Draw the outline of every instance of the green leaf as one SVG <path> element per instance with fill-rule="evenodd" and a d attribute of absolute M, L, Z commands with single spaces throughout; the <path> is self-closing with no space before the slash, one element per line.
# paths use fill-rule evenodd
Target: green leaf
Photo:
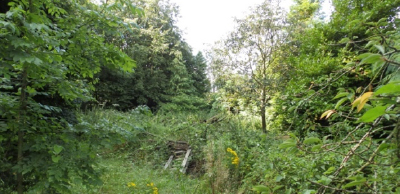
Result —
<path fill-rule="evenodd" d="M 42 31 L 40 30 L 50 31 L 50 30 L 47 25 L 43 24 L 35 23 L 31 23 L 29 26 L 31 30 L 33 30 Z"/>
<path fill-rule="evenodd" d="M 387 106 L 378 106 L 369 110 L 360 118 L 358 122 L 371 122 L 375 120 L 377 118 L 385 114 Z"/>
<path fill-rule="evenodd" d="M 388 114 L 384 114 L 383 116 L 385 119 L 389 121 L 390 119 L 390 115 Z"/>
<path fill-rule="evenodd" d="M 36 93 L 36 90 L 33 88 L 29 86 L 27 86 L 27 90 L 26 90 L 30 95 Z"/>
<path fill-rule="evenodd" d="M 318 138 L 314 137 L 309 137 L 311 138 L 306 138 L 303 143 L 306 144 L 310 144 L 319 143 L 323 142 Z"/>
<path fill-rule="evenodd" d="M 314 145 L 311 150 L 311 151 L 315 152 L 321 150 L 322 144 L 317 144 L 319 145 Z"/>
<path fill-rule="evenodd" d="M 360 63 L 361 64 L 366 64 L 364 63 L 371 64 L 377 62 L 381 60 L 382 60 L 382 56 L 379 54 L 365 53 L 367 54 L 360 55 L 359 58 L 361 58 L 361 55 L 363 59 L 362 60 Z"/>
<path fill-rule="evenodd" d="M 58 154 L 63 150 L 63 147 L 58 145 L 54 145 L 53 149 L 55 154 L 57 155 Z"/>
<path fill-rule="evenodd" d="M 348 100 L 347 96 L 346 98 L 343 98 L 338 101 L 335 106 L 335 110 L 336 109 L 341 105 Z"/>
<path fill-rule="evenodd" d="M 283 178 L 284 180 L 284 176 L 280 175 L 277 175 L 277 177 L 275 179 L 276 182 L 280 182 Z"/>
<path fill-rule="evenodd" d="M 373 45 L 383 54 L 385 54 L 385 50 L 383 46 L 381 45 Z"/>
<path fill-rule="evenodd" d="M 267 187 L 263 185 L 257 185 L 259 186 L 254 186 L 253 189 L 254 191 L 263 192 L 271 192 L 271 190 Z"/>
<path fill-rule="evenodd" d="M 279 185 L 273 188 L 273 192 L 274 192 L 284 187 L 283 185 Z"/>
<path fill-rule="evenodd" d="M 291 112 L 293 112 L 296 108 L 298 106 L 292 106 L 286 111 Z"/>
<path fill-rule="evenodd" d="M 280 143 L 279 148 L 284 149 L 290 148 L 292 147 L 296 147 L 297 143 L 295 140 L 289 139 L 287 140 L 281 144 Z"/>
<path fill-rule="evenodd" d="M 385 85 L 381 87 L 375 92 L 374 91 L 374 95 L 387 94 L 393 94 L 400 93 L 400 84 L 393 82 L 395 83 L 390 83 Z"/>
<path fill-rule="evenodd" d="M 351 40 L 347 37 L 342 39 L 337 43 L 346 43 L 350 41 Z"/>
<path fill-rule="evenodd" d="M 293 139 L 298 139 L 294 133 L 288 133 L 289 136 Z"/>
<path fill-rule="evenodd" d="M 61 156 L 57 156 L 53 155 L 52 157 L 52 161 L 55 163 L 59 163 L 58 162 L 61 158 Z"/>
<path fill-rule="evenodd" d="M 333 180 L 325 176 L 322 176 L 320 180 L 317 182 L 322 184 L 325 185 L 329 185 L 332 181 Z"/>
<path fill-rule="evenodd" d="M 341 92 L 343 93 L 339 93 L 332 99 L 335 99 L 343 97 L 348 95 L 350 93 L 346 92 Z"/>
<path fill-rule="evenodd" d="M 327 168 L 329 169 L 322 174 L 327 175 L 333 174 L 332 173 L 335 171 L 335 167 L 329 167 L 331 168 Z"/>
<path fill-rule="evenodd" d="M 351 182 L 343 186 L 343 188 L 347 188 L 356 186 L 363 185 L 366 181 L 366 179 L 361 179 L 363 180 L 359 180 Z"/>
<path fill-rule="evenodd" d="M 378 151 L 381 151 L 391 146 L 392 145 L 387 143 L 383 143 L 379 146 Z"/>

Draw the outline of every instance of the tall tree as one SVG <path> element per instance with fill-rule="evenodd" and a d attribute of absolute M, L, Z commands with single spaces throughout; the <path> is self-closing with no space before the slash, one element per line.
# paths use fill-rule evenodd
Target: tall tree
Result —
<path fill-rule="evenodd" d="M 260 113 L 262 124 L 262 130 L 267 133 L 266 114 L 266 108 L 273 93 L 284 80 L 284 76 L 280 76 L 286 66 L 281 63 L 282 53 L 281 48 L 285 42 L 286 36 L 285 27 L 286 23 L 284 10 L 280 6 L 278 1 L 267 0 L 253 9 L 250 15 L 243 19 L 236 19 L 237 28 L 224 43 L 225 51 L 215 52 L 213 57 L 215 62 L 220 54 L 226 55 L 224 64 L 219 63 L 214 63 L 215 72 L 228 72 L 228 69 L 233 69 L 233 73 L 237 73 L 246 77 L 254 86 L 252 90 L 246 90 L 254 96 L 253 99 L 260 108 Z"/>
<path fill-rule="evenodd" d="M 8 188 L 16 188 L 19 194 L 28 191 L 38 193 L 67 192 L 72 180 L 78 181 L 84 184 L 89 184 L 100 181 L 92 165 L 94 161 L 92 149 L 95 145 L 76 124 L 61 116 L 65 105 L 73 105 L 91 98 L 90 92 L 93 88 L 93 78 L 103 64 L 109 67 L 131 70 L 135 65 L 134 61 L 112 44 L 104 42 L 104 34 L 98 33 L 101 28 L 105 29 L 114 26 L 121 26 L 121 19 L 110 13 L 115 9 L 136 8 L 126 1 L 121 0 L 113 7 L 104 5 L 101 9 L 88 1 L 82 1 L 18 0 L 7 3 L 11 8 L 5 13 L 0 13 L 0 47 L 0 126 L 0 154 L 0 177 L 5 183 Z M 14 173 L 18 174 L 16 180 L 12 178 Z M 93 134 L 91 130 L 86 129 L 88 133 Z"/>
<path fill-rule="evenodd" d="M 132 29 L 133 33 L 126 31 L 123 35 L 125 38 L 119 44 L 124 52 L 136 60 L 137 66 L 134 74 L 126 74 L 118 72 L 110 72 L 110 69 L 104 68 L 102 72 L 99 76 L 100 80 L 96 86 L 96 94 L 97 100 L 102 102 L 107 101 L 109 106 L 113 104 L 118 104 L 120 109 L 125 110 L 144 104 L 154 109 L 158 109 L 163 104 L 172 102 L 176 96 L 199 96 L 206 92 L 207 79 L 204 74 L 205 64 L 197 64 L 195 58 L 189 45 L 182 39 L 180 30 L 176 25 L 176 19 L 179 12 L 176 5 L 164 0 L 137 0 L 132 1 L 143 8 L 146 14 L 141 16 L 135 20 L 137 24 L 140 28 Z M 122 15 L 128 20 L 134 20 L 129 15 Z M 111 36 L 110 40 L 120 39 L 117 36 Z"/>
<path fill-rule="evenodd" d="M 201 52 L 198 52 L 196 56 L 190 56 L 192 60 L 185 60 L 185 62 L 188 72 L 191 76 L 192 82 L 193 80 L 193 85 L 195 90 L 195 94 L 203 97 L 205 93 L 207 93 L 210 89 L 210 84 L 206 74 L 207 64 L 206 60 Z"/>

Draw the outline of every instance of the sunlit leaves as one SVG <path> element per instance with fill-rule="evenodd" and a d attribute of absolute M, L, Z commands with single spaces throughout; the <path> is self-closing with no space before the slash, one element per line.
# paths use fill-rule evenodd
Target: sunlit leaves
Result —
<path fill-rule="evenodd" d="M 386 4 L 375 0 L 359 2 L 351 0 L 334 0 L 335 10 L 329 22 L 312 27 L 297 34 L 298 38 L 293 41 L 295 46 L 292 63 L 295 70 L 292 80 L 296 80 L 286 87 L 286 97 L 281 97 L 282 115 L 289 115 L 280 121 L 284 123 L 282 129 L 294 130 L 305 139 L 301 142 L 285 142 L 280 147 L 288 149 L 296 147 L 318 163 L 313 167 L 318 168 L 317 172 L 310 172 L 312 178 L 304 182 L 316 181 L 306 187 L 302 192 L 318 188 L 324 192 L 381 192 L 386 193 L 395 192 L 395 188 L 398 181 L 398 176 L 393 176 L 393 166 L 397 165 L 398 155 L 394 154 L 400 148 L 392 143 L 396 141 L 393 134 L 397 129 L 399 106 L 400 84 L 395 81 L 399 79 L 399 40 L 397 11 L 400 5 L 400 1 L 390 1 Z M 337 59 L 333 63 L 337 69 L 331 69 L 325 72 L 317 69 L 324 61 L 321 53 L 332 53 L 329 59 Z M 303 35 L 311 31 L 320 31 L 323 35 L 318 41 L 316 37 Z M 306 88 L 317 91 L 310 97 L 306 97 Z M 317 58 L 319 63 L 311 63 L 312 58 Z M 294 114 L 288 114 L 289 110 L 296 110 Z M 317 140 L 324 135 L 323 141 Z M 311 41 L 318 42 L 311 45 Z M 356 111 L 351 110 L 356 107 Z"/>
<path fill-rule="evenodd" d="M 352 104 L 352 106 L 353 108 L 357 106 L 357 112 L 360 112 L 364 106 L 368 101 L 373 94 L 373 92 L 367 92 L 365 93 L 355 100 Z"/>
<path fill-rule="evenodd" d="M 320 119 L 324 119 L 323 118 L 327 119 L 333 114 L 337 112 L 334 110 L 328 110 L 326 111 L 321 115 Z"/>

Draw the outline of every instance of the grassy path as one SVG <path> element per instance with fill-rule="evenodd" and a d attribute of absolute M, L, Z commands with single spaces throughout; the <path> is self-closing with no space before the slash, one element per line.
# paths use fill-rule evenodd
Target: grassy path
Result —
<path fill-rule="evenodd" d="M 183 194 L 204 193 L 208 193 L 201 189 L 202 182 L 201 179 L 191 177 L 183 174 L 178 171 L 167 170 L 167 171 L 162 170 L 162 163 L 158 166 L 147 164 L 133 162 L 132 158 L 127 154 L 116 155 L 114 156 L 104 157 L 100 159 L 100 167 L 105 169 L 104 175 L 102 177 L 103 185 L 99 187 L 89 189 L 87 188 L 77 186 L 72 189 L 72 193 L 115 194 L 126 194 L 130 193 L 144 194 L 149 193 L 154 194 L 158 193 L 163 194 Z"/>

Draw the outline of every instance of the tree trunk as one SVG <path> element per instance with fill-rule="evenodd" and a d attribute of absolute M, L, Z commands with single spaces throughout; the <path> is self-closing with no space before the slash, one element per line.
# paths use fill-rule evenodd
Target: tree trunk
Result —
<path fill-rule="evenodd" d="M 261 111 L 262 127 L 262 131 L 265 133 L 267 133 L 266 126 L 266 91 L 265 86 L 262 91 L 261 107 Z"/>
<path fill-rule="evenodd" d="M 262 127 L 262 131 L 265 133 L 267 133 L 266 126 L 266 115 L 265 108 L 266 110 L 265 104 L 261 106 L 261 111 Z"/>

